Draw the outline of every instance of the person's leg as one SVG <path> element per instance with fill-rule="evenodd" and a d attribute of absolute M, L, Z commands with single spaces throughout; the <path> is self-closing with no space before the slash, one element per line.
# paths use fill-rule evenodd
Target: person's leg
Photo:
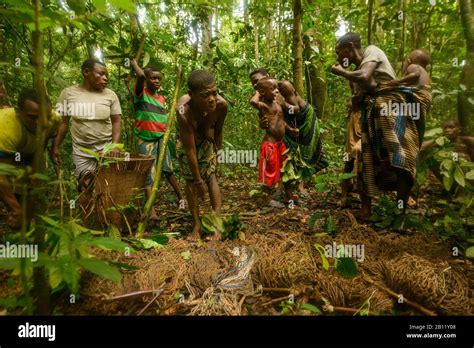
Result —
<path fill-rule="evenodd" d="M 352 177 L 351 179 L 347 179 L 342 181 L 341 186 L 342 190 L 341 205 L 343 207 L 347 207 L 348 205 L 348 194 L 351 190 L 352 182 Z M 344 170 L 343 173 L 350 173 L 352 172 L 354 168 L 354 164 L 355 160 L 354 159 L 350 159 L 350 160 L 345 162 Z"/>
<path fill-rule="evenodd" d="M 209 192 L 211 203 L 212 208 L 215 213 L 219 215 L 220 215 L 222 206 L 222 199 L 220 189 L 218 185 L 217 179 L 215 174 L 211 174 L 211 175 L 208 182 L 206 182 Z M 216 232 L 210 239 L 215 240 L 220 240 L 221 238 L 221 234 L 220 232 Z"/>
<path fill-rule="evenodd" d="M 178 199 L 178 201 L 182 201 L 183 200 L 183 196 L 180 189 L 176 178 L 173 173 L 167 175 L 167 179 L 169 183 L 172 187 Z"/>
<path fill-rule="evenodd" d="M 307 190 L 305 188 L 304 181 L 301 181 L 298 185 L 298 189 L 301 194 L 305 196 L 309 194 Z"/>
<path fill-rule="evenodd" d="M 368 221 L 371 215 L 372 199 L 371 197 L 367 195 L 363 192 L 360 193 L 361 203 L 361 207 L 360 211 L 356 214 L 358 218 L 359 218 L 364 221 Z"/>
<path fill-rule="evenodd" d="M 10 215 L 8 219 L 7 224 L 12 228 L 17 229 L 21 227 L 21 207 L 11 187 L 7 184 L 0 184 L 0 194 L 2 198 L 5 203 L 10 209 Z"/>
<path fill-rule="evenodd" d="M 401 169 L 396 169 L 397 177 L 397 206 L 401 201 L 402 205 L 402 210 L 404 214 L 405 212 L 410 192 L 414 183 L 414 181 L 409 172 Z"/>
<path fill-rule="evenodd" d="M 199 216 L 197 194 L 192 180 L 186 180 L 186 186 L 185 191 L 193 221 L 193 228 L 192 232 L 189 236 L 188 239 L 196 240 L 200 239 L 201 231 L 201 224 Z"/>

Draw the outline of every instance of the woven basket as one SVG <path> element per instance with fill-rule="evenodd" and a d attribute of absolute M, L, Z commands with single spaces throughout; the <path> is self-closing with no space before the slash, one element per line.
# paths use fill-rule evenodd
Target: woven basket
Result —
<path fill-rule="evenodd" d="M 136 154 L 131 154 L 129 160 L 126 161 L 122 158 L 105 157 L 106 162 L 110 161 L 115 162 L 102 166 L 95 177 L 92 188 L 82 194 L 82 198 L 79 203 L 86 223 L 90 228 L 106 228 L 110 223 L 122 230 L 127 229 L 136 223 L 140 215 L 140 207 L 144 200 L 137 197 L 145 192 L 145 182 L 146 178 L 155 158 Z"/>

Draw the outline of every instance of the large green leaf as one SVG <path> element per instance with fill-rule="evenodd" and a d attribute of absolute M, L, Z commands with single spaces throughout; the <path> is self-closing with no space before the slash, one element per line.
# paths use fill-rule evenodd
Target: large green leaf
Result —
<path fill-rule="evenodd" d="M 130 252 L 135 252 L 128 244 L 119 240 L 113 239 L 115 238 L 103 237 L 93 238 L 88 244 L 92 245 L 96 246 L 105 250 L 113 250 L 121 252 L 124 252 L 129 249 L 125 249 L 128 248 L 132 251 Z"/>
<path fill-rule="evenodd" d="M 340 257 L 336 259 L 335 266 L 337 272 L 342 276 L 346 278 L 351 278 L 357 275 L 357 269 L 354 260 L 350 257 Z"/>
<path fill-rule="evenodd" d="M 464 173 L 460 166 L 456 164 L 454 167 L 454 179 L 460 186 L 465 187 L 465 182 Z"/>
<path fill-rule="evenodd" d="M 328 270 L 330 266 L 329 263 L 328 259 L 326 257 L 326 251 L 324 247 L 319 244 L 315 243 L 317 244 L 314 244 L 315 249 L 319 252 L 320 255 L 322 260 L 323 268 L 326 270 Z"/>
<path fill-rule="evenodd" d="M 102 277 L 113 281 L 117 283 L 121 283 L 122 276 L 120 272 L 117 267 L 110 265 L 105 261 L 100 260 L 92 258 L 88 259 L 84 258 L 79 260 L 79 264 L 84 268 L 93 273 Z"/>

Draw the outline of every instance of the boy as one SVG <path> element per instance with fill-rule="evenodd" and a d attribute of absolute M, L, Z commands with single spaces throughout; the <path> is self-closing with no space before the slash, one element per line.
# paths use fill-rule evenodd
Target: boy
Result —
<path fill-rule="evenodd" d="M 297 137 L 299 133 L 298 129 L 289 127 L 284 120 L 283 110 L 281 105 L 277 102 L 276 98 L 279 94 L 277 80 L 266 77 L 259 80 L 257 84 L 257 93 L 252 97 L 250 102 L 252 106 L 259 110 L 259 115 L 260 119 L 266 117 L 268 121 L 268 126 L 266 129 L 266 134 L 262 142 L 261 147 L 259 170 L 259 177 L 258 181 L 263 184 L 263 189 L 269 196 L 268 204 L 272 207 L 284 208 L 283 204 L 273 199 L 271 195 L 277 185 L 280 181 L 280 170 L 286 156 L 282 154 L 286 151 L 286 145 L 282 142 L 286 132 L 292 136 Z M 286 188 L 288 198 L 297 201 L 292 196 L 288 189 Z M 262 101 L 259 100 L 261 95 Z"/>
<path fill-rule="evenodd" d="M 217 151 L 222 148 L 224 120 L 227 114 L 227 102 L 218 94 L 215 80 L 212 74 L 203 70 L 195 70 L 188 76 L 188 93 L 180 98 L 177 104 L 177 126 L 178 130 L 177 149 L 178 160 L 186 182 L 186 194 L 193 221 L 193 229 L 189 239 L 198 240 L 201 236 L 201 224 L 198 211 L 198 198 L 204 198 L 206 185 L 210 196 L 212 208 L 219 215 L 222 206 L 221 196 L 216 176 L 217 164 Z M 216 233 L 212 239 L 220 240 L 220 233 Z"/>
<path fill-rule="evenodd" d="M 423 49 L 416 49 L 410 53 L 403 65 L 403 69 L 404 77 L 398 80 L 393 80 L 388 82 L 388 85 L 396 86 L 399 85 L 405 85 L 415 87 L 419 87 L 430 86 L 431 82 L 429 75 L 425 69 L 430 64 L 431 58 L 430 53 Z"/>
<path fill-rule="evenodd" d="M 166 130 L 168 119 L 165 100 L 163 96 L 158 93 L 161 83 L 162 76 L 159 70 L 153 67 L 147 67 L 144 72 L 138 65 L 135 59 L 131 59 L 131 64 L 137 75 L 137 80 L 134 91 L 135 128 L 134 132 L 138 139 L 138 153 L 143 155 L 156 157 L 151 169 L 146 180 L 146 196 L 149 197 L 152 187 L 156 161 L 159 155 L 163 140 L 163 136 Z M 176 179 L 173 173 L 169 149 L 167 145 L 162 170 L 164 175 L 174 190 L 179 201 L 179 206 L 182 208 L 183 198 Z M 153 206 L 150 216 L 153 219 L 157 219 L 156 211 Z"/>

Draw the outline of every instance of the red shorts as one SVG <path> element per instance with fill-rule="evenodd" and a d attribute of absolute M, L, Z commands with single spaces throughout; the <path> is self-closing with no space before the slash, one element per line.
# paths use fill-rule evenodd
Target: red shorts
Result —
<path fill-rule="evenodd" d="M 260 159 L 259 166 L 259 176 L 258 181 L 263 184 L 267 186 L 273 186 L 280 182 L 280 170 L 284 161 L 286 160 L 287 156 L 282 154 L 287 150 L 285 144 L 281 140 L 276 143 L 272 143 L 267 141 L 263 141 L 261 145 Z"/>

